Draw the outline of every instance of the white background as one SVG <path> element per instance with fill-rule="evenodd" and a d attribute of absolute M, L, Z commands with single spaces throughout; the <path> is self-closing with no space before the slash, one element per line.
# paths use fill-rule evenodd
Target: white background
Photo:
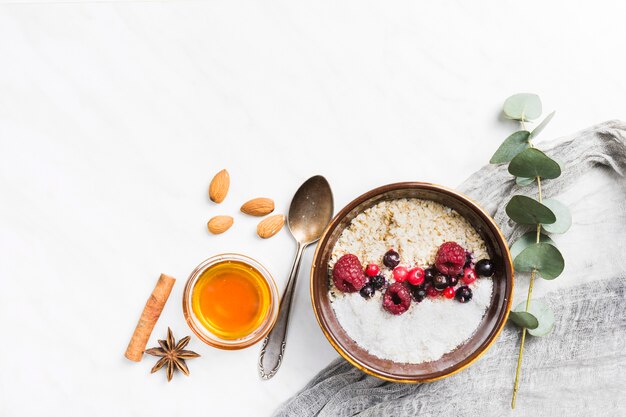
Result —
<path fill-rule="evenodd" d="M 278 212 L 285 212 L 294 191 L 310 175 L 323 174 L 333 187 L 337 209 L 372 187 L 395 181 L 422 180 L 455 186 L 485 163 L 498 145 L 517 126 L 498 117 L 501 104 L 509 94 L 528 90 L 542 95 L 545 110 L 559 110 L 542 137 L 551 139 L 608 119 L 624 117 L 626 90 L 624 53 L 626 5 L 622 2 L 521 2 L 495 0 L 480 2 L 347 1 L 275 2 L 229 1 L 0 2 L 0 329 L 0 416 L 119 416 L 268 415 L 337 355 L 317 326 L 310 306 L 307 273 L 313 250 L 309 248 L 303 263 L 284 364 L 275 379 L 263 383 L 255 373 L 259 346 L 236 352 L 218 351 L 193 338 L 190 347 L 203 357 L 189 361 L 191 377 L 178 376 L 168 385 L 164 373 L 148 374 L 155 358 L 147 357 L 137 365 L 122 356 L 142 307 L 161 271 L 179 278 L 149 345 L 164 337 L 169 325 L 178 338 L 190 333 L 181 314 L 181 295 L 187 275 L 202 259 L 223 251 L 243 252 L 266 264 L 282 290 L 296 248 L 286 229 L 266 242 L 255 237 L 256 220 L 237 213 L 242 202 L 257 195 L 275 198 Z M 229 169 L 233 186 L 224 204 L 210 203 L 206 190 L 212 175 L 223 167 Z M 236 224 L 224 236 L 210 236 L 206 230 L 207 219 L 216 214 L 234 214 Z"/>

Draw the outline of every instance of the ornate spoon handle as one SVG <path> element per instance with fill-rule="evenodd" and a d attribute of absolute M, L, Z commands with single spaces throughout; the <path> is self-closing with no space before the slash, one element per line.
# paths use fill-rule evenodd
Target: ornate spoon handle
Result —
<path fill-rule="evenodd" d="M 267 380 L 273 377 L 278 370 L 282 362 L 286 343 L 286 337 L 291 307 L 302 256 L 305 245 L 298 242 L 296 257 L 293 264 L 285 290 L 280 302 L 278 317 L 276 322 L 273 328 L 263 342 L 258 364 L 259 373 L 262 379 Z"/>

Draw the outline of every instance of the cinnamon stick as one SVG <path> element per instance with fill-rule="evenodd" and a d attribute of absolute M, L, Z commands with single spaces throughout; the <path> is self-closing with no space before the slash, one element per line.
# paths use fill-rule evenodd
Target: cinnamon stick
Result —
<path fill-rule="evenodd" d="M 143 311 L 132 336 L 125 353 L 125 357 L 132 361 L 138 362 L 141 361 L 144 351 L 154 327 L 159 318 L 176 280 L 172 277 L 164 274 L 161 274 L 154 289 L 146 303 Z"/>

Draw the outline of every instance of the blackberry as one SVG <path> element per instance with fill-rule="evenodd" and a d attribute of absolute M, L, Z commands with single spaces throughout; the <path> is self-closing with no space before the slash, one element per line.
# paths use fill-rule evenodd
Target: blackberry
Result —
<path fill-rule="evenodd" d="M 494 273 L 494 266 L 492 261 L 488 259 L 482 259 L 476 263 L 475 270 L 478 275 L 482 277 L 491 277 Z"/>
<path fill-rule="evenodd" d="M 400 257 L 399 253 L 392 249 L 391 249 L 387 252 L 386 252 L 383 258 L 383 264 L 389 268 L 392 269 L 399 265 L 400 261 Z"/>
<path fill-rule="evenodd" d="M 462 303 L 466 303 L 471 300 L 473 295 L 471 289 L 467 286 L 462 286 L 457 289 L 455 293 L 455 297 L 458 301 Z"/>
<path fill-rule="evenodd" d="M 422 301 L 426 298 L 427 294 L 425 287 L 422 285 L 418 285 L 416 286 L 410 286 L 411 293 L 413 297 L 414 300 L 418 303 Z"/>
<path fill-rule="evenodd" d="M 425 283 L 432 283 L 434 277 L 436 276 L 437 272 L 435 268 L 434 267 L 430 267 L 426 269 L 425 268 L 424 275 Z"/>
<path fill-rule="evenodd" d="M 447 279 L 447 283 L 448 287 L 452 287 L 456 286 L 459 280 L 458 276 L 448 276 Z"/>
<path fill-rule="evenodd" d="M 380 290 L 385 286 L 386 282 L 386 280 L 384 276 L 380 275 L 373 276 L 375 277 L 370 278 L 369 284 L 376 290 Z"/>
<path fill-rule="evenodd" d="M 365 284 L 367 285 L 363 286 L 359 292 L 362 297 L 367 299 L 371 298 L 375 294 L 375 290 L 373 286 L 370 284 Z"/>
<path fill-rule="evenodd" d="M 442 274 L 437 274 L 433 279 L 432 284 L 435 289 L 439 291 L 443 291 L 444 289 L 448 287 L 448 278 L 447 276 Z"/>

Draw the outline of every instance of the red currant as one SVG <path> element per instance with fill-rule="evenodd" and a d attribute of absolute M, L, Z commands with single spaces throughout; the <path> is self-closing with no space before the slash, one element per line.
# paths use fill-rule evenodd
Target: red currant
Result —
<path fill-rule="evenodd" d="M 393 276 L 396 282 L 403 282 L 407 279 L 408 275 L 408 270 L 406 267 L 402 266 L 398 266 L 393 269 Z"/>
<path fill-rule="evenodd" d="M 419 267 L 417 267 L 410 270 L 409 269 L 407 280 L 411 285 L 416 285 L 414 286 L 420 285 L 424 283 L 424 279 L 425 273 L 423 269 Z"/>
<path fill-rule="evenodd" d="M 433 285 L 427 284 L 425 287 L 426 292 L 429 297 L 432 298 L 438 297 L 440 294 L 441 293 L 432 286 Z"/>
<path fill-rule="evenodd" d="M 374 277 L 374 276 L 378 275 L 379 271 L 379 266 L 376 264 L 368 264 L 365 271 L 366 275 L 370 277 Z"/>
<path fill-rule="evenodd" d="M 464 271 L 462 279 L 465 284 L 470 284 L 472 283 L 476 280 L 477 276 L 474 268 L 468 267 L 464 269 Z"/>
<path fill-rule="evenodd" d="M 455 289 L 452 287 L 447 287 L 443 292 L 443 294 L 446 298 L 451 299 L 455 297 Z"/>

